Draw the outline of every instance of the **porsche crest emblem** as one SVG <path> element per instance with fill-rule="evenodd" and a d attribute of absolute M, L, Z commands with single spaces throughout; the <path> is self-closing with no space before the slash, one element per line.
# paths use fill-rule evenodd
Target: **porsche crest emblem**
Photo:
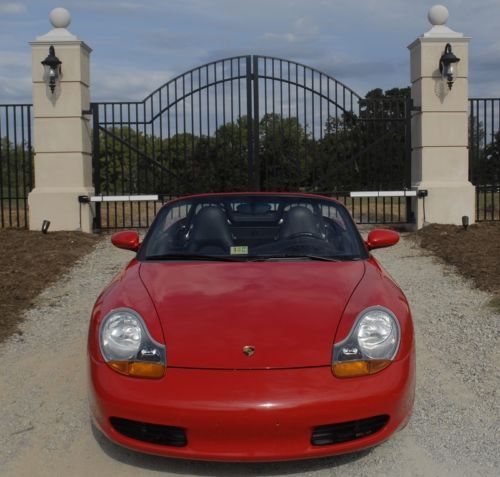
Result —
<path fill-rule="evenodd" d="M 243 347 L 243 352 L 246 356 L 251 357 L 255 352 L 255 347 L 250 345 L 247 345 Z"/>

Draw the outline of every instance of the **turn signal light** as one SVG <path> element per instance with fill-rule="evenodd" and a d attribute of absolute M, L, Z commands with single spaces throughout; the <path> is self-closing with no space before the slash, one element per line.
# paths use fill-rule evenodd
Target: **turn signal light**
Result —
<path fill-rule="evenodd" d="M 136 361 L 132 362 L 124 361 L 109 361 L 107 363 L 111 368 L 120 373 L 129 376 L 146 378 L 157 379 L 163 377 L 165 373 L 165 366 L 160 363 L 155 363 Z"/>
<path fill-rule="evenodd" d="M 347 361 L 334 363 L 332 367 L 333 374 L 337 377 L 342 378 L 364 376 L 374 374 L 386 368 L 391 364 L 391 360 L 361 360 L 357 361 Z"/>

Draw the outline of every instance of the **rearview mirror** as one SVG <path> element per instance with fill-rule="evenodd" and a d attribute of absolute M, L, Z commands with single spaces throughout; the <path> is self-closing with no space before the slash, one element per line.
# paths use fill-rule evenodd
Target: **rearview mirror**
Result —
<path fill-rule="evenodd" d="M 367 239 L 366 244 L 369 250 L 380 248 L 388 247 L 394 245 L 399 241 L 400 237 L 399 233 L 392 230 L 384 229 L 375 229 L 370 232 Z"/>
<path fill-rule="evenodd" d="M 113 234 L 111 238 L 113 245 L 119 248 L 127 250 L 135 251 L 139 250 L 140 242 L 139 234 L 134 231 L 122 231 Z"/>

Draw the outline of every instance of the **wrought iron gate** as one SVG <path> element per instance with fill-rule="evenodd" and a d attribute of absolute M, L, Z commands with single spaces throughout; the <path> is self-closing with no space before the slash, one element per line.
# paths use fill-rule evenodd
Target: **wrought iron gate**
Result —
<path fill-rule="evenodd" d="M 305 191 L 333 195 L 345 201 L 359 222 L 406 222 L 411 220 L 407 197 L 350 198 L 349 190 L 399 190 L 409 187 L 410 161 L 410 100 L 405 97 L 388 97 L 363 98 L 334 78 L 313 68 L 288 60 L 262 56 L 240 56 L 212 62 L 193 69 L 171 80 L 139 102 L 105 102 L 92 104 L 94 140 L 93 145 L 94 183 L 97 195 L 114 195 L 160 194 L 162 199 L 199 192 L 257 190 L 280 191 Z M 96 228 L 147 227 L 162 201 L 148 203 L 131 202 L 96 204 Z"/>
<path fill-rule="evenodd" d="M 476 221 L 500 221 L 500 98 L 470 98 L 469 103 L 469 179 L 476 187 Z"/>
<path fill-rule="evenodd" d="M 33 181 L 32 117 L 32 104 L 0 104 L 0 228 L 19 228 L 28 226 L 28 193 L 32 190 Z"/>

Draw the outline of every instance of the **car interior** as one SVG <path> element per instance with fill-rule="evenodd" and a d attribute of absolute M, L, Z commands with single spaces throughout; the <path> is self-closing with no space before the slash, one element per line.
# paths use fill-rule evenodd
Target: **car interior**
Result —
<path fill-rule="evenodd" d="M 311 254 L 347 256 L 359 254 L 359 247 L 345 223 L 337 208 L 333 206 L 325 208 L 324 204 L 307 201 L 302 202 L 262 200 L 217 200 L 194 203 L 182 210 L 172 209 L 162 224 L 158 224 L 148 247 L 148 256 L 172 253 L 186 253 L 208 255 L 273 255 L 297 253 L 305 250 Z"/>

